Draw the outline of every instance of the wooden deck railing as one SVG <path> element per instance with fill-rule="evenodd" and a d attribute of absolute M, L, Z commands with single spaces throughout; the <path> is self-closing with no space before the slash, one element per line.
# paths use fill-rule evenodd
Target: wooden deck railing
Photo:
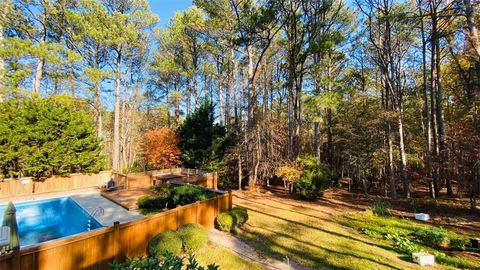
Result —
<path fill-rule="evenodd" d="M 0 269 L 33 270 L 93 269 L 98 270 L 109 269 L 108 263 L 114 261 L 122 261 L 129 257 L 138 257 L 147 255 L 149 241 L 154 236 L 166 230 L 174 230 L 186 223 L 198 223 L 208 228 L 214 227 L 215 216 L 232 208 L 232 194 L 228 193 L 211 199 L 180 207 L 138 220 L 123 224 L 116 223 L 112 226 L 38 245 L 22 248 L 16 252 L 0 256 Z"/>
<path fill-rule="evenodd" d="M 182 175 L 186 177 L 182 181 L 193 184 L 202 186 L 213 189 L 217 189 L 218 183 L 218 174 L 215 172 L 207 172 L 203 170 L 198 169 L 180 168 L 171 168 L 173 169 L 153 170 L 148 172 L 152 177 L 159 176 L 167 174 L 173 174 Z"/>

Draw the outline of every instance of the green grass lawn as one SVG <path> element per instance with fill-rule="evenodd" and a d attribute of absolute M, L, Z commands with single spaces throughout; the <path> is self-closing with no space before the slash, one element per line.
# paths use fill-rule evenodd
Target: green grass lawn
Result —
<path fill-rule="evenodd" d="M 401 218 L 388 216 L 377 216 L 368 211 L 363 213 L 358 213 L 351 215 L 340 215 L 335 218 L 343 225 L 354 228 L 373 239 L 379 242 L 392 247 L 398 252 L 403 254 L 407 257 L 412 251 L 424 251 L 435 255 L 437 262 L 446 265 L 460 268 L 475 269 L 480 268 L 480 261 L 472 259 L 468 260 L 458 256 L 459 252 L 448 254 L 448 249 L 430 246 L 417 236 L 418 232 L 426 231 L 434 233 L 429 237 L 430 242 L 434 240 L 434 235 L 443 241 L 451 241 L 460 240 L 467 242 L 468 237 L 452 230 L 441 228 L 427 224 Z"/>
<path fill-rule="evenodd" d="M 390 242 L 368 236 L 359 232 L 356 225 L 348 226 L 348 220 L 343 225 L 335 216 L 335 210 L 330 206 L 280 198 L 272 195 L 250 195 L 238 194 L 234 200 L 235 204 L 245 207 L 249 210 L 250 219 L 239 234 L 240 238 L 248 243 L 263 255 L 281 260 L 287 257 L 303 265 L 319 269 L 416 269 L 421 267 L 411 262 L 402 254 L 397 252 Z M 437 264 L 436 269 L 451 269 L 452 267 Z M 409 226 L 409 224 L 401 224 L 400 226 Z"/>
<path fill-rule="evenodd" d="M 249 262 L 243 259 L 236 254 L 231 251 L 211 243 L 208 243 L 207 247 L 203 247 L 200 251 L 196 252 L 196 256 L 200 264 L 205 266 L 213 262 L 219 266 L 223 270 L 235 269 L 236 270 L 261 270 L 266 269 L 257 264 Z"/>

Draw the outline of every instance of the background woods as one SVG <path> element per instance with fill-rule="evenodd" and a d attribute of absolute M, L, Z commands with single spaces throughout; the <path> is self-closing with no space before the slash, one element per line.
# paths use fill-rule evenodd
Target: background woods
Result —
<path fill-rule="evenodd" d="M 480 71 L 479 2 L 468 0 L 449 1 L 439 0 L 396 1 L 359 0 L 347 3 L 342 0 L 196 0 L 191 8 L 177 13 L 165 27 L 160 28 L 146 0 L 32 0 L 0 0 L 0 104 L 0 165 L 4 176 L 59 173 L 96 169 L 106 163 L 114 170 L 142 170 L 148 167 L 168 167 L 179 163 L 219 171 L 223 184 L 238 188 L 252 187 L 287 177 L 308 197 L 310 190 L 344 183 L 365 193 L 378 192 L 392 198 L 417 196 L 423 193 L 431 197 L 469 197 L 473 210 L 480 192 L 479 168 L 480 130 Z M 20 141 L 36 145 L 30 137 L 23 138 L 12 121 L 22 122 L 13 112 L 29 113 L 37 105 L 53 115 L 84 129 L 72 131 L 69 127 L 50 129 L 82 141 L 82 147 L 90 144 L 90 157 L 79 156 L 67 164 L 38 169 L 21 155 L 23 148 L 17 146 Z M 60 98 L 69 99 L 68 110 L 63 111 L 51 104 Z M 41 109 L 37 120 L 49 126 L 55 125 L 47 114 L 43 120 Z M 98 163 L 103 155 L 108 162 Z"/>

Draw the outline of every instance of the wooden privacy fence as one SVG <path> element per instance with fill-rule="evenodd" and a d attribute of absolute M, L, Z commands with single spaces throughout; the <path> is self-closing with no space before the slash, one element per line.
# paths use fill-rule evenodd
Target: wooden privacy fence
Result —
<path fill-rule="evenodd" d="M 30 247 L 22 248 L 18 251 L 0 257 L 0 269 L 31 270 L 93 269 L 98 270 L 109 269 L 108 263 L 114 261 L 122 262 L 128 257 L 138 257 L 147 255 L 148 245 L 151 238 L 165 230 L 174 230 L 184 224 L 191 223 L 198 223 L 208 228 L 212 228 L 216 217 L 219 213 L 227 211 L 232 208 L 232 196 L 231 192 L 211 199 L 175 208 L 149 217 L 123 224 L 116 222 L 113 226 L 100 229 L 74 236 Z"/>
<path fill-rule="evenodd" d="M 5 198 L 9 198 L 21 196 L 25 196 L 37 194 L 73 190 L 100 186 L 106 183 L 110 178 L 112 172 L 106 171 L 95 174 L 73 174 L 67 177 L 57 177 L 57 176 L 49 178 L 43 181 L 34 181 L 28 178 L 22 179 L 6 179 L 0 181 L 0 199 Z"/>

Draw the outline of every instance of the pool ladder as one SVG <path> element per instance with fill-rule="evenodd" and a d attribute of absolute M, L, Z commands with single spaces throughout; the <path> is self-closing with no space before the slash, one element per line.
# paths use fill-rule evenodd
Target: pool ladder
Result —
<path fill-rule="evenodd" d="M 98 214 L 104 215 L 104 208 L 100 207 L 95 208 L 90 214 L 87 220 L 87 231 L 91 231 L 92 221 L 92 220 L 95 216 L 100 215 Z"/>

